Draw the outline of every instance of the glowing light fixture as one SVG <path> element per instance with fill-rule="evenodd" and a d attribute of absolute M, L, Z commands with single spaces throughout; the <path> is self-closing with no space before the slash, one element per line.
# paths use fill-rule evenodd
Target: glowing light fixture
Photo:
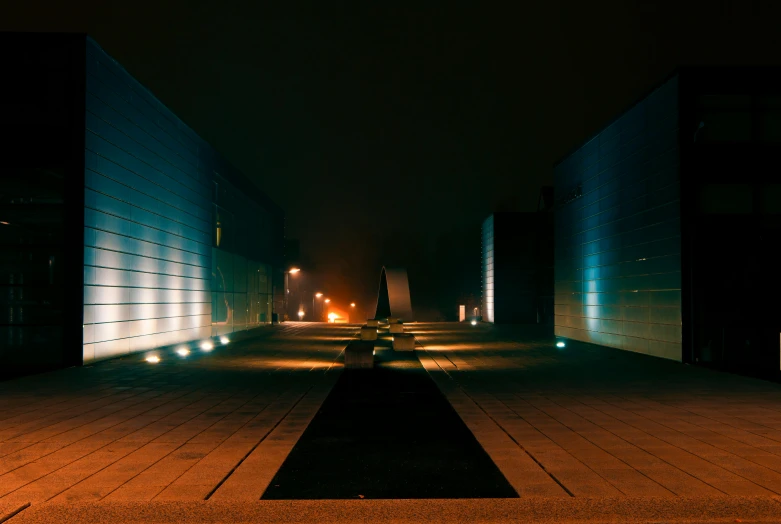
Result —
<path fill-rule="evenodd" d="M 323 295 L 324 294 L 319 292 L 314 295 L 318 298 L 321 298 Z"/>
<path fill-rule="evenodd" d="M 560 341 L 556 343 L 556 347 L 560 348 L 564 348 L 565 346 L 565 342 L 561 341 Z"/>
<path fill-rule="evenodd" d="M 472 326 L 476 326 L 477 325 L 477 321 L 476 320 L 472 320 L 471 323 Z"/>
<path fill-rule="evenodd" d="M 226 345 L 230 342 L 229 338 L 226 336 L 221 336 L 220 339 L 221 344 Z"/>
<path fill-rule="evenodd" d="M 331 300 L 332 299 L 326 298 L 325 301 L 325 303 L 329 303 Z"/>
<path fill-rule="evenodd" d="M 213 345 L 211 342 L 207 341 L 206 341 L 202 343 L 201 342 L 200 348 L 204 351 L 210 351 L 213 349 Z"/>
<path fill-rule="evenodd" d="M 183 357 L 185 357 L 190 354 L 190 350 L 188 348 L 184 347 L 181 347 L 176 350 L 176 352 L 177 354 Z"/>
<path fill-rule="evenodd" d="M 350 306 L 351 307 L 355 307 L 356 305 L 355 303 L 351 303 Z"/>
<path fill-rule="evenodd" d="M 299 310 L 298 315 L 300 319 L 303 318 L 304 314 L 305 314 L 304 311 L 300 311 Z"/>
<path fill-rule="evenodd" d="M 329 317 L 330 322 L 334 322 L 337 317 L 338 319 L 338 315 L 332 312 L 328 314 L 328 319 Z"/>
<path fill-rule="evenodd" d="M 10 223 L 5 221 L 0 221 L 0 224 L 5 225 L 10 225 Z"/>
<path fill-rule="evenodd" d="M 161 362 L 159 357 L 155 355 L 151 355 L 146 358 L 146 362 L 154 364 Z"/>
<path fill-rule="evenodd" d="M 289 271 L 290 274 L 295 274 L 299 272 L 300 272 L 300 268 L 291 268 Z"/>

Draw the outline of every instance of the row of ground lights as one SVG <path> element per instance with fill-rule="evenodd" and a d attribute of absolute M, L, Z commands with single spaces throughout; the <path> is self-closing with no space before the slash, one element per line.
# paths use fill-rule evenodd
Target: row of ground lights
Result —
<path fill-rule="evenodd" d="M 183 358 L 188 356 L 191 352 L 188 346 L 182 345 L 175 350 L 176 354 Z M 202 342 L 198 347 L 204 352 L 209 352 L 214 349 L 214 345 L 212 341 L 208 340 Z M 161 361 L 160 357 L 156 354 L 146 356 L 145 361 L 152 364 L 156 364 Z M 230 341 L 227 336 L 222 336 L 218 338 L 221 345 L 227 345 Z"/>
<path fill-rule="evenodd" d="M 566 345 L 564 341 L 559 340 L 559 341 L 556 342 L 556 347 L 560 348 L 564 348 Z M 471 323 L 472 326 L 475 326 L 479 323 L 475 320 L 472 320 Z"/>

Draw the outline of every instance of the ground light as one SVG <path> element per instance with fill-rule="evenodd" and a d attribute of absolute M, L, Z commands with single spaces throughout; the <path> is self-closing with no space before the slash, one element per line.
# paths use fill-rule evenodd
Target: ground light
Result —
<path fill-rule="evenodd" d="M 298 313 L 299 319 L 302 319 L 305 313 L 303 312 L 305 311 L 299 311 Z"/>
<path fill-rule="evenodd" d="M 561 341 L 560 341 L 556 343 L 556 347 L 560 348 L 564 348 L 565 346 L 565 342 Z"/>
<path fill-rule="evenodd" d="M 155 364 L 160 362 L 160 358 L 159 357 L 155 355 L 150 355 L 152 356 L 148 356 L 145 360 L 149 363 Z"/>
<path fill-rule="evenodd" d="M 176 352 L 177 354 L 183 357 L 185 357 L 190 354 L 190 350 L 188 348 L 184 347 L 181 347 L 176 350 Z"/>
<path fill-rule="evenodd" d="M 471 323 L 472 326 L 476 326 L 477 325 L 477 321 L 476 320 L 472 320 Z"/>
<path fill-rule="evenodd" d="M 229 338 L 226 336 L 221 336 L 220 339 L 221 344 L 226 345 L 230 342 Z"/>
<path fill-rule="evenodd" d="M 213 348 L 213 344 L 210 342 L 206 341 L 206 342 L 201 343 L 200 348 L 204 351 L 211 351 Z"/>

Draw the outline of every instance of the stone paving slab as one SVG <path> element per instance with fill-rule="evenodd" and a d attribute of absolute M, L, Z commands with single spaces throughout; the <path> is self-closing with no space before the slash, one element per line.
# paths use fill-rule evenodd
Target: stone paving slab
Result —
<path fill-rule="evenodd" d="M 781 414 L 781 385 L 705 369 L 625 351 L 569 341 L 565 349 L 556 348 L 553 334 L 537 326 L 506 328 L 502 326 L 417 323 L 408 329 L 418 340 L 421 361 L 430 363 L 430 371 L 444 393 L 454 398 L 454 389 L 469 399 L 539 465 L 576 497 L 673 498 L 683 496 L 752 496 L 771 497 L 781 494 L 781 438 L 777 423 Z M 450 400 L 464 420 L 473 416 L 473 410 Z M 487 441 L 483 444 L 487 451 L 495 444 Z"/>
<path fill-rule="evenodd" d="M 341 370 L 340 356 L 347 341 L 357 333 L 357 326 L 329 326 L 322 324 L 290 324 L 272 328 L 261 328 L 207 354 L 194 350 L 185 360 L 172 352 L 163 354 L 160 364 L 148 364 L 140 354 L 86 366 L 0 382 L 0 508 L 16 508 L 28 502 L 37 505 L 53 499 L 65 503 L 108 501 L 134 502 L 147 501 L 159 496 L 163 500 L 203 500 L 275 426 L 280 436 L 295 443 L 296 432 L 284 433 L 287 428 L 305 426 L 307 420 L 288 410 L 311 389 L 320 395 L 308 395 L 302 405 L 315 412 L 333 379 Z"/>

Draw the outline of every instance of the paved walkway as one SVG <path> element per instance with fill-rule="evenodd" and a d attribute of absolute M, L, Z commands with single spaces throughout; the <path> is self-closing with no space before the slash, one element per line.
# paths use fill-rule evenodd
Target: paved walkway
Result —
<path fill-rule="evenodd" d="M 252 338 L 218 347 L 207 354 L 195 349 L 185 359 L 174 353 L 161 354 L 161 362 L 151 365 L 140 355 L 0 383 L 0 504 L 6 508 L 26 503 L 116 501 L 176 501 L 226 497 L 249 491 L 259 497 L 329 391 L 341 367 L 339 358 L 347 340 L 355 335 L 356 327 L 297 324 L 257 331 Z"/>
<path fill-rule="evenodd" d="M 560 497 L 656 497 L 778 496 L 781 492 L 781 385 L 713 371 L 624 351 L 573 342 L 562 349 L 555 347 L 553 338 L 537 328 L 508 329 L 486 326 L 449 326 L 419 324 L 415 328 L 420 346 L 419 356 L 445 394 L 520 494 L 536 495 L 542 486 L 549 490 L 552 482 L 529 484 L 529 472 L 543 473 L 561 488 Z"/>
<path fill-rule="evenodd" d="M 341 375 L 341 353 L 347 340 L 358 332 L 355 326 L 292 324 L 262 330 L 206 354 L 196 351 L 184 358 L 170 352 L 154 365 L 137 356 L 0 383 L 0 520 L 31 503 L 8 522 L 226 522 L 348 522 L 389 521 L 492 522 L 515 519 L 554 522 L 781 522 L 781 389 L 780 385 L 577 342 L 558 350 L 551 336 L 537 329 L 418 323 L 408 327 L 418 338 L 417 355 L 425 369 L 520 497 L 516 499 L 279 501 L 259 499 Z"/>

